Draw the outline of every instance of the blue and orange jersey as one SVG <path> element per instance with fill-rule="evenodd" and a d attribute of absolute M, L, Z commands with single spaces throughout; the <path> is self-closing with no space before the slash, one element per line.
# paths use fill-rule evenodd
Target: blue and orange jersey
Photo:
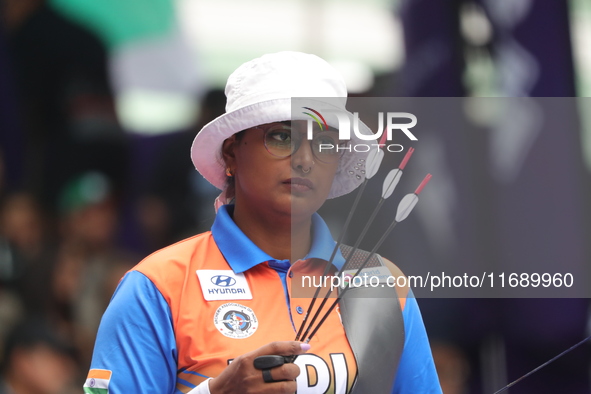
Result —
<path fill-rule="evenodd" d="M 101 393 L 153 392 L 158 393 L 187 393 L 209 377 L 216 377 L 235 358 L 273 341 L 293 340 L 309 305 L 311 299 L 292 294 L 292 282 L 303 276 L 320 276 L 336 244 L 321 217 L 314 214 L 312 246 L 306 258 L 291 264 L 289 260 L 277 260 L 266 254 L 244 235 L 231 218 L 231 206 L 224 206 L 219 211 L 211 231 L 187 239 L 150 255 L 125 275 L 118 287 L 102 320 L 97 337 L 90 373 L 97 370 L 110 372 L 108 382 L 101 381 Z M 357 365 L 343 328 L 337 307 L 330 315 L 311 342 L 312 350 L 296 359 L 301 371 L 297 380 L 299 393 L 349 393 L 354 383 L 357 372 Z M 402 302 L 405 331 L 405 344 L 393 389 L 397 393 L 436 393 L 440 391 L 424 327 L 414 297 Z M 334 259 L 335 270 L 344 263 L 341 255 Z M 88 379 L 84 392 L 95 393 L 89 386 Z"/>

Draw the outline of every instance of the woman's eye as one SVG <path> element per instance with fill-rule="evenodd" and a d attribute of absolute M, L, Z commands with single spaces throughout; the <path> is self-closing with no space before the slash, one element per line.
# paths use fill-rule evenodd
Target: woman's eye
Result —
<path fill-rule="evenodd" d="M 287 132 L 279 131 L 275 132 L 274 132 L 270 134 L 271 139 L 277 142 L 284 143 L 289 143 L 291 140 L 291 133 Z"/>
<path fill-rule="evenodd" d="M 333 146 L 340 145 L 340 141 L 339 141 L 337 136 L 332 135 L 332 133 L 325 133 L 317 135 L 314 139 L 316 144 L 333 145 Z"/>
<path fill-rule="evenodd" d="M 291 140 L 291 136 L 290 134 L 286 132 L 281 132 L 283 133 L 278 133 L 276 137 L 277 138 L 282 141 L 289 141 Z"/>

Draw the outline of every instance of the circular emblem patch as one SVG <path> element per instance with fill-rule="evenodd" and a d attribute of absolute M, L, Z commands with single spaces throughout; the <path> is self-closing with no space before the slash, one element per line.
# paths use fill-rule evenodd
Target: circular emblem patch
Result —
<path fill-rule="evenodd" d="M 258 327 L 258 321 L 252 309 L 237 303 L 226 303 L 218 308 L 214 315 L 214 323 L 216 327 L 223 335 L 227 337 L 240 339 L 249 337 L 255 332 Z"/>

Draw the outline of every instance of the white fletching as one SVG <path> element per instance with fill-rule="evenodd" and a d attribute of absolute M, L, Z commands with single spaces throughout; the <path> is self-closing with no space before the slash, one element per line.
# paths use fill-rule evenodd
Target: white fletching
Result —
<path fill-rule="evenodd" d="M 410 213 L 418 202 L 418 197 L 415 193 L 410 193 L 403 197 L 403 198 L 399 204 L 397 210 L 395 221 L 400 222 L 407 218 Z"/>
<path fill-rule="evenodd" d="M 386 177 L 384 181 L 383 186 L 382 198 L 386 199 L 391 196 L 400 180 L 403 171 L 397 168 L 390 171 Z"/>
<path fill-rule="evenodd" d="M 384 156 L 384 151 L 381 149 L 374 149 L 370 151 L 370 152 L 366 160 L 366 178 L 369 179 L 373 177 L 377 172 L 380 166 Z"/>

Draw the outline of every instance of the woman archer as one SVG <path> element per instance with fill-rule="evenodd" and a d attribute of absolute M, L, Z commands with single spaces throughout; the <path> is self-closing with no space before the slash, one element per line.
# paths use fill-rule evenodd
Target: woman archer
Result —
<path fill-rule="evenodd" d="M 263 56 L 241 65 L 229 78 L 226 87 L 226 113 L 204 126 L 193 142 L 191 156 L 197 170 L 222 192 L 216 202 L 217 214 L 211 231 L 187 239 L 151 254 L 124 276 L 101 322 L 90 371 L 84 388 L 87 393 L 315 393 L 368 392 L 363 387 L 377 387 L 373 392 L 414 393 L 441 393 L 423 323 L 415 299 L 408 294 L 409 289 L 396 289 L 395 310 L 381 314 L 397 316 L 399 351 L 381 345 L 380 354 L 393 361 L 372 365 L 371 353 L 352 349 L 353 335 L 346 331 L 339 310 L 333 310 L 310 344 L 292 340 L 305 317 L 310 300 L 294 294 L 294 281 L 304 275 L 320 275 L 330 258 L 335 243 L 325 223 L 316 212 L 326 200 L 352 192 L 363 180 L 365 154 L 336 148 L 343 144 L 329 119 L 327 128 L 314 123 L 313 135 L 309 135 L 306 115 L 292 116 L 292 97 L 310 97 L 310 108 L 344 108 L 347 92 L 342 78 L 328 63 L 314 55 L 292 52 L 282 52 Z M 293 363 L 288 362 L 261 370 L 254 366 L 255 357 L 272 355 L 298 356 Z M 388 335 L 376 335 L 372 339 L 376 344 L 389 343 Z M 344 258 L 339 252 L 333 263 L 333 272 L 343 264 Z M 401 274 L 391 263 L 385 262 L 393 274 Z M 369 327 L 381 324 L 356 319 Z"/>

